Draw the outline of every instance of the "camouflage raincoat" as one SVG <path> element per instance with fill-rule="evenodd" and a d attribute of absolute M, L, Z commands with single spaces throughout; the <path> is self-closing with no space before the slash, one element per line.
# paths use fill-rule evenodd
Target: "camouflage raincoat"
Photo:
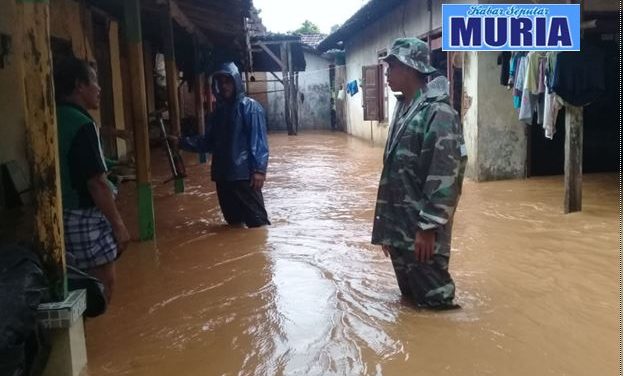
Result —
<path fill-rule="evenodd" d="M 461 191 L 466 159 L 466 151 L 457 113 L 450 106 L 448 96 L 444 91 L 434 88 L 426 88 L 413 101 L 399 100 L 393 118 L 384 155 L 384 163 L 380 181 L 376 206 L 372 239 L 373 244 L 390 246 L 399 250 L 413 251 L 416 231 L 436 229 L 435 255 L 447 260 L 450 255 L 452 221 Z"/>

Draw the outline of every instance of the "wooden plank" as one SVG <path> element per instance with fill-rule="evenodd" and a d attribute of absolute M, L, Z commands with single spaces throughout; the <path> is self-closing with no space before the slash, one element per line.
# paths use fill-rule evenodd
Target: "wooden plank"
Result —
<path fill-rule="evenodd" d="M 268 72 L 275 77 L 277 81 L 278 81 L 283 85 L 284 85 L 284 81 L 278 77 L 275 73 L 276 72 Z M 269 80 L 271 81 L 275 82 L 273 80 Z M 267 82 L 269 82 L 269 81 L 268 79 Z"/>
<path fill-rule="evenodd" d="M 145 41 L 143 44 L 144 64 L 145 73 L 146 91 L 147 105 L 148 113 L 152 113 L 155 109 L 155 96 L 154 73 L 154 56 L 152 46 L 150 42 Z"/>
<path fill-rule="evenodd" d="M 153 196 L 151 183 L 150 155 L 148 129 L 148 123 L 143 54 L 140 5 L 139 0 L 125 0 L 124 5 L 124 34 L 127 40 L 128 62 L 130 77 L 130 84 L 132 92 L 132 116 L 134 131 L 135 156 L 137 175 L 139 226 L 139 235 L 141 240 L 152 240 L 155 235 Z"/>
<path fill-rule="evenodd" d="M 109 43 L 111 66 L 111 74 L 113 93 L 113 115 L 116 130 L 125 130 L 124 107 L 124 93 L 122 79 L 119 39 L 119 25 L 117 21 L 111 20 L 109 24 Z M 117 143 L 117 153 L 120 160 L 127 160 L 127 141 L 118 137 L 116 141 Z"/>
<path fill-rule="evenodd" d="M 297 135 L 298 123 L 298 117 L 297 110 L 298 112 L 297 99 L 296 79 L 294 71 L 292 52 L 292 48 L 291 44 L 288 44 L 287 47 L 288 54 L 289 88 L 290 113 L 291 119 L 291 129 L 292 133 L 288 133 L 292 135 Z"/>
<path fill-rule="evenodd" d="M 278 65 L 279 66 L 284 70 L 285 67 L 283 61 L 274 54 L 263 42 L 258 42 L 257 45 L 269 55 Z"/>
<path fill-rule="evenodd" d="M 293 99 L 294 107 L 294 112 L 295 120 L 294 122 L 295 134 L 297 134 L 299 129 L 299 73 L 295 71 L 294 76 L 295 76 L 294 83 L 294 101 Z"/>
<path fill-rule="evenodd" d="M 292 78 L 290 75 L 290 58 L 289 60 L 290 52 L 289 44 L 283 43 L 280 50 L 283 64 L 282 72 L 282 76 L 284 76 L 284 114 L 286 118 L 286 128 L 290 136 L 294 134 L 291 102 Z"/>
<path fill-rule="evenodd" d="M 24 46 L 22 54 L 14 56 L 21 66 L 22 78 L 24 85 L 24 106 L 27 153 L 30 157 L 30 168 L 35 201 L 34 206 L 34 248 L 40 253 L 49 282 L 54 301 L 63 301 L 67 295 L 67 290 L 63 225 L 56 116 L 55 110 L 50 37 L 50 22 L 49 5 L 47 1 L 34 2 L 23 0 L 18 0 L 16 4 L 17 14 L 17 27 L 21 29 L 19 33 L 23 39 L 17 42 Z"/>
<path fill-rule="evenodd" d="M 197 39 L 194 39 L 194 51 L 195 73 L 193 89 L 194 87 L 195 111 L 195 116 L 197 120 L 198 132 L 201 136 L 205 134 L 205 124 L 204 101 L 203 95 L 204 89 L 204 74 L 200 73 L 201 69 L 199 46 Z M 207 157 L 206 153 L 199 153 L 199 161 L 202 165 L 207 162 Z"/>
<path fill-rule="evenodd" d="M 180 106 L 178 88 L 178 73 L 175 58 L 175 50 L 172 19 L 171 10 L 165 4 L 161 11 L 161 23 L 163 42 L 165 63 L 167 92 L 168 94 L 169 116 L 171 131 L 173 135 L 179 136 L 181 131 Z"/>
<path fill-rule="evenodd" d="M 292 134 L 292 120 L 290 106 L 290 81 L 288 68 L 288 48 L 286 42 L 280 46 L 282 73 L 284 84 L 284 97 L 285 105 L 284 109 L 286 125 L 287 126 L 288 134 Z"/>
<path fill-rule="evenodd" d="M 199 134 L 204 135 L 205 133 L 205 113 L 203 103 L 204 103 L 203 96 L 204 85 L 203 84 L 203 73 L 195 76 L 194 83 L 194 87 L 195 109 L 195 114 L 197 118 L 198 124 L 198 130 Z"/>
<path fill-rule="evenodd" d="M 565 124 L 566 128 L 565 145 L 565 187 L 564 210 L 565 214 L 581 211 L 582 207 L 582 183 L 583 143 L 583 107 L 570 106 L 566 106 L 565 111 Z"/>
<path fill-rule="evenodd" d="M 262 43 L 265 45 L 273 45 L 277 44 L 281 46 L 282 45 L 286 43 L 286 44 L 301 43 L 300 40 L 290 40 L 286 41 L 256 41 L 252 42 L 252 46 L 258 46 L 258 43 Z"/>

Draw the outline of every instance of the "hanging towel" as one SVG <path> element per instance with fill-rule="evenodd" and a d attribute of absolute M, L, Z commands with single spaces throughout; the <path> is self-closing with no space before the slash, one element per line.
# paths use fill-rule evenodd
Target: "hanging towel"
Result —
<path fill-rule="evenodd" d="M 355 80 L 348 82 L 346 88 L 346 92 L 351 96 L 353 96 L 358 93 L 359 89 L 357 80 Z"/>

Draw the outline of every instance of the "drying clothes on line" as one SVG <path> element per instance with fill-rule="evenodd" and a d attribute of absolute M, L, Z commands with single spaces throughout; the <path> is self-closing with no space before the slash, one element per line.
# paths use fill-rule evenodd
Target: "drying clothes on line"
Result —
<path fill-rule="evenodd" d="M 353 96 L 358 93 L 359 89 L 357 80 L 353 80 L 346 84 L 346 92 L 351 96 Z"/>
<path fill-rule="evenodd" d="M 337 99 L 341 101 L 343 101 L 345 98 L 345 90 L 341 89 L 340 89 L 337 94 Z"/>
<path fill-rule="evenodd" d="M 527 59 L 526 55 L 519 54 L 516 61 L 515 66 L 513 77 L 513 101 L 515 109 L 520 109 L 521 105 L 526 76 Z"/>
<path fill-rule="evenodd" d="M 535 95 L 540 94 L 544 92 L 544 67 L 546 59 L 546 56 L 544 52 L 535 52 L 533 51 L 528 53 L 527 58 L 527 74 L 526 78 L 527 82 L 527 87 L 530 93 Z"/>
<path fill-rule="evenodd" d="M 557 94 L 553 93 L 545 93 L 544 105 L 543 126 L 545 137 L 549 139 L 553 139 L 556 129 L 557 117 L 560 110 L 563 106 L 563 101 Z"/>
<path fill-rule="evenodd" d="M 506 86 L 508 85 L 510 76 L 510 70 L 511 52 L 505 51 L 500 53 L 497 59 L 497 64 L 501 66 L 500 83 L 501 85 Z"/>
<path fill-rule="evenodd" d="M 543 89 L 544 87 L 544 68 L 545 54 L 540 52 L 531 52 L 524 58 L 526 62 L 525 71 L 525 76 L 522 89 L 521 103 L 519 113 L 519 120 L 531 125 L 533 122 L 533 114 L 537 113 L 537 124 L 543 124 L 544 111 L 545 105 L 544 101 L 545 97 Z M 542 90 L 540 93 L 540 87 Z"/>
<path fill-rule="evenodd" d="M 553 91 L 554 77 L 555 68 L 557 59 L 559 52 L 557 51 L 550 51 L 546 53 L 545 76 L 545 84 L 547 92 L 550 93 Z"/>
<path fill-rule="evenodd" d="M 537 112 L 537 124 L 543 124 L 544 111 L 545 105 L 544 100 L 545 94 L 531 94 L 528 88 L 524 88 L 521 100 L 521 106 L 519 112 L 519 120 L 531 125 L 533 121 L 533 114 Z"/>

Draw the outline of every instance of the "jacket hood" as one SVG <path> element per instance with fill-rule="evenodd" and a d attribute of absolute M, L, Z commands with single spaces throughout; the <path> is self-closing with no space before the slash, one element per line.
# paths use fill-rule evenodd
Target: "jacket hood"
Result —
<path fill-rule="evenodd" d="M 232 62 L 228 62 L 221 65 L 220 68 L 213 73 L 213 78 L 218 75 L 224 75 L 228 76 L 233 79 L 235 86 L 235 93 L 234 95 L 236 99 L 240 99 L 240 97 L 244 96 L 244 91 L 242 79 L 240 72 L 237 66 Z M 220 100 L 224 100 L 218 88 L 217 81 L 213 79 L 212 86 L 212 91 L 216 98 Z"/>
<path fill-rule="evenodd" d="M 447 78 L 443 76 L 439 76 L 432 80 L 428 83 L 424 92 L 427 97 L 427 101 L 437 101 L 450 102 L 449 95 L 449 82 Z"/>

